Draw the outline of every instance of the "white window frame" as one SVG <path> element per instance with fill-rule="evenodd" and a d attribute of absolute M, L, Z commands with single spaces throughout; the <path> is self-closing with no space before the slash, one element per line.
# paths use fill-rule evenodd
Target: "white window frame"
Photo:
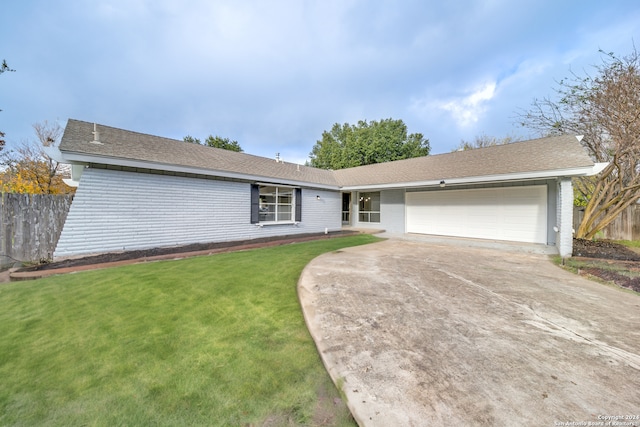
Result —
<path fill-rule="evenodd" d="M 290 186 L 265 183 L 257 183 L 259 190 L 259 218 L 268 213 L 273 215 L 275 219 L 273 220 L 262 220 L 260 219 L 258 223 L 262 225 L 277 224 L 292 224 L 296 223 L 295 219 L 296 203 L 296 187 Z M 269 203 L 263 202 L 263 197 L 262 189 L 266 187 L 275 188 L 275 203 Z M 279 194 L 280 190 L 286 190 L 291 193 L 291 203 L 279 203 Z M 288 206 L 288 210 L 290 215 L 290 219 L 284 219 L 280 220 L 277 218 L 281 215 L 280 208 L 282 206 Z M 269 210 L 269 207 L 273 207 L 273 210 Z M 263 209 L 267 209 L 264 212 Z"/>
<path fill-rule="evenodd" d="M 380 203 L 380 199 L 381 195 L 379 191 L 377 192 L 360 192 L 358 195 L 358 222 L 367 223 L 381 223 Z M 378 210 L 362 210 L 363 206 L 368 202 L 363 200 L 371 194 L 378 194 Z M 377 221 L 372 220 L 372 215 L 375 219 L 377 216 Z"/>

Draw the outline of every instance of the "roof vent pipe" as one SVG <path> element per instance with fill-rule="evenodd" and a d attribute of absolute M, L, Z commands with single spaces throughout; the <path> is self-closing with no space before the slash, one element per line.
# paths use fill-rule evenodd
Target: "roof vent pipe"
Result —
<path fill-rule="evenodd" d="M 97 130 L 97 126 L 95 122 L 94 125 L 94 129 L 92 133 L 94 136 L 93 142 L 92 140 L 91 143 L 96 144 L 102 144 L 99 139 L 99 133 Z"/>

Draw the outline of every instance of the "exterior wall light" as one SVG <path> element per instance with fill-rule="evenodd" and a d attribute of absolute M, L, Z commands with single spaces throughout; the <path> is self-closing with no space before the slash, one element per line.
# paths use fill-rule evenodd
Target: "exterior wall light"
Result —
<path fill-rule="evenodd" d="M 320 200 L 320 196 L 318 194 L 316 197 L 316 200 Z"/>
<path fill-rule="evenodd" d="M 441 188 L 444 188 L 445 186 L 445 181 L 443 180 L 441 180 L 439 184 Z"/>

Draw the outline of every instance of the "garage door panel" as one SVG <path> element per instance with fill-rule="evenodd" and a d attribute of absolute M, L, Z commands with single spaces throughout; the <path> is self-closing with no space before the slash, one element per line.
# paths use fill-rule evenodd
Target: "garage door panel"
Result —
<path fill-rule="evenodd" d="M 407 232 L 418 233 L 529 242 L 546 243 L 547 215 L 547 200 L 546 186 L 509 187 L 468 190 L 446 190 L 426 192 L 407 192 Z"/>

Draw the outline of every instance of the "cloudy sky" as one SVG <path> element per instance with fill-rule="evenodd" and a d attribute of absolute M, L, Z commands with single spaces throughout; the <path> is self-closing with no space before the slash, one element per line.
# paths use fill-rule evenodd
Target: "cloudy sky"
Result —
<path fill-rule="evenodd" d="M 448 152 L 463 140 L 472 140 L 476 135 L 536 137 L 514 123 L 517 110 L 528 108 L 533 99 L 552 95 L 557 81 L 574 71 L 582 75 L 602 60 L 598 49 L 625 55 L 640 41 L 640 3 L 636 0 L 623 1 L 517 0 L 450 1 L 436 0 L 58 0 L 4 1 L 0 18 L 0 57 L 17 71 L 0 75 L 0 130 L 5 132 L 9 147 L 34 136 L 31 124 L 48 120 L 65 125 L 68 117 L 178 139 L 188 134 L 203 139 L 210 134 L 236 139 L 247 153 L 273 157 L 278 151 L 286 161 L 304 162 L 317 139 L 334 124 L 389 118 L 405 120 L 410 132 L 420 132 L 431 141 L 432 153 Z"/>

